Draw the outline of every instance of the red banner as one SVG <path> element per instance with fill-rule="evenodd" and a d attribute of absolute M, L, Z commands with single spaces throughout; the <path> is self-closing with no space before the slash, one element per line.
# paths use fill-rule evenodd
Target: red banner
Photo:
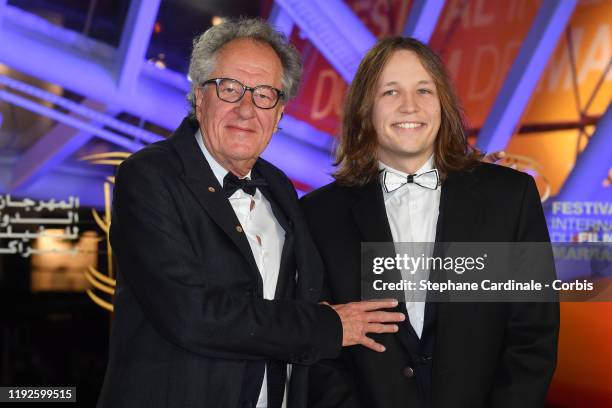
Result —
<path fill-rule="evenodd" d="M 291 41 L 302 54 L 304 63 L 304 72 L 302 84 L 297 97 L 287 108 L 287 112 L 293 116 L 312 125 L 317 128 L 332 135 L 336 135 L 339 129 L 341 112 L 347 85 L 343 79 L 327 61 L 312 43 L 306 38 L 302 38 L 302 33 L 296 25 L 291 36 Z M 402 33 L 412 2 L 399 0 L 348 0 L 347 3 L 360 19 L 371 31 L 378 38 Z"/>

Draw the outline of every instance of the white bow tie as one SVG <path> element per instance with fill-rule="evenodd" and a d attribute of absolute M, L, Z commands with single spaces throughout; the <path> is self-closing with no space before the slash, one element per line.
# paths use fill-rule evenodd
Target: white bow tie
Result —
<path fill-rule="evenodd" d="M 407 176 L 403 176 L 394 172 L 388 170 L 384 170 L 383 177 L 383 184 L 387 193 L 393 192 L 394 191 L 409 183 L 413 183 L 422 187 L 433 190 L 437 189 L 439 182 L 439 177 L 437 169 L 433 169 L 419 174 L 411 174 Z"/>

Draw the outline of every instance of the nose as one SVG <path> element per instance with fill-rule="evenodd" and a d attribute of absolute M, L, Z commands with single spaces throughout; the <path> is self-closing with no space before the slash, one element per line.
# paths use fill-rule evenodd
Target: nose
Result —
<path fill-rule="evenodd" d="M 238 103 L 237 109 L 238 113 L 241 118 L 246 119 L 253 117 L 255 114 L 255 109 L 257 109 L 253 102 L 252 97 L 251 91 L 246 91 L 242 98 Z"/>
<path fill-rule="evenodd" d="M 419 108 L 418 109 L 418 104 L 414 95 L 408 92 L 402 94 L 400 103 L 399 110 L 404 113 L 410 113 L 417 112 Z"/>

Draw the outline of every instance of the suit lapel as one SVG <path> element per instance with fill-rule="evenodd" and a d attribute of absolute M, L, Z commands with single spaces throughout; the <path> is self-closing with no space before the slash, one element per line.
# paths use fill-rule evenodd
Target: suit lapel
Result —
<path fill-rule="evenodd" d="M 443 183 L 442 188 L 440 202 L 440 214 L 437 227 L 436 236 L 436 242 L 468 242 L 472 239 L 475 223 L 478 213 L 477 203 L 481 202 L 483 198 L 476 188 L 478 180 L 474 174 L 470 172 L 463 172 L 459 173 L 451 173 Z"/>
<path fill-rule="evenodd" d="M 393 239 L 385 209 L 384 201 L 382 189 L 377 179 L 361 187 L 357 188 L 357 200 L 352 208 L 354 220 L 360 231 L 362 236 L 362 242 L 393 242 Z"/>
<path fill-rule="evenodd" d="M 393 243 L 393 239 L 385 207 L 382 187 L 377 179 L 357 189 L 357 200 L 352 209 L 355 221 L 361 233 L 361 242 L 380 242 Z M 400 329 L 397 336 L 403 346 L 409 350 L 413 350 L 418 342 L 418 338 L 415 331 L 408 319 L 399 325 Z M 401 312 L 408 316 L 405 303 L 401 302 L 394 311 Z M 395 250 L 389 246 L 389 254 L 383 254 L 387 256 L 395 257 Z M 398 270 L 397 274 L 401 276 Z"/>
<path fill-rule="evenodd" d="M 450 173 L 442 185 L 440 208 L 436 233 L 436 251 L 441 251 L 441 243 L 464 242 L 471 242 L 478 213 L 477 205 L 485 199 L 477 190 L 477 178 L 472 172 L 463 172 L 459 173 Z M 427 325 L 436 325 L 436 338 L 435 355 L 433 371 L 433 383 L 441 386 L 445 383 L 444 376 L 449 368 L 444 365 L 453 360 L 447 353 L 453 351 L 454 347 L 448 347 L 453 341 L 453 331 L 452 327 L 455 319 L 454 314 L 455 310 L 452 303 L 446 302 L 435 303 L 427 302 L 425 319 Z M 438 275 L 431 277 L 435 281 L 446 280 L 443 275 Z M 435 255 L 444 256 L 440 252 Z"/>
<path fill-rule="evenodd" d="M 284 181 L 280 179 L 276 173 L 271 171 L 266 164 L 260 160 L 254 165 L 254 170 L 257 175 L 261 175 L 269 185 L 260 189 L 270 203 L 273 212 L 275 217 L 285 232 L 285 236 L 279 268 L 279 273 L 274 298 L 282 298 L 291 297 L 294 288 L 296 268 L 294 223 L 296 215 L 293 201 L 294 201 L 286 187 L 283 187 Z"/>
<path fill-rule="evenodd" d="M 258 289 L 262 294 L 263 288 L 263 283 L 249 244 L 235 213 L 205 158 L 202 154 L 194 136 L 198 126 L 196 122 L 186 118 L 172 137 L 171 141 L 182 161 L 185 171 L 182 176 L 182 180 L 195 197 L 197 201 L 210 217 L 230 239 L 236 246 L 250 266 L 249 271 L 257 283 Z"/>

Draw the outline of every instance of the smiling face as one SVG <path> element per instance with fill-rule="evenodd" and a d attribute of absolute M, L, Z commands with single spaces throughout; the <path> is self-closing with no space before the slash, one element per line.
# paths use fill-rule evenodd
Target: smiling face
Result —
<path fill-rule="evenodd" d="M 253 103 L 249 90 L 238 103 L 228 103 L 217 98 L 215 84 L 209 84 L 203 89 L 196 89 L 196 113 L 205 146 L 214 158 L 226 169 L 239 176 L 243 176 L 248 173 L 261 153 L 268 144 L 281 116 L 284 106 L 281 100 L 274 109 L 259 109 Z M 230 78 L 235 79 L 248 86 L 268 85 L 282 90 L 282 67 L 280 59 L 270 46 L 247 39 L 239 39 L 227 43 L 217 54 L 215 64 L 209 78 Z"/>
<path fill-rule="evenodd" d="M 441 107 L 434 81 L 415 53 L 407 50 L 398 50 L 392 54 L 381 73 L 376 86 L 372 114 L 372 122 L 377 135 L 378 146 L 377 153 L 379 160 L 396 169 L 410 174 L 415 172 L 427 161 L 434 151 L 434 145 L 441 121 Z"/>

